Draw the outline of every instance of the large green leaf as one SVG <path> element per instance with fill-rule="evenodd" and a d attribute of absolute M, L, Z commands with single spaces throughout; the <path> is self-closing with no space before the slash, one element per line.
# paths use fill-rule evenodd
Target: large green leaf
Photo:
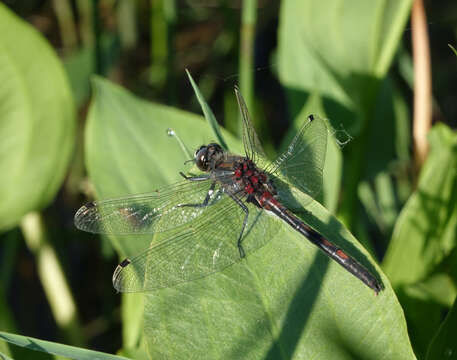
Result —
<path fill-rule="evenodd" d="M 38 339 L 30 337 L 13 334 L 0 331 L 0 339 L 21 347 L 32 350 L 67 357 L 71 359 L 84 360 L 93 360 L 97 359 L 102 360 L 128 360 L 128 358 L 123 357 L 76 347 L 52 342 Z"/>
<path fill-rule="evenodd" d="M 304 239 L 283 225 L 279 220 L 271 218 L 271 226 L 281 230 L 272 233 L 271 240 L 267 245 L 240 263 L 220 273 L 201 280 L 146 295 L 145 324 L 146 337 L 149 341 L 149 350 L 153 357 L 162 358 L 185 359 L 190 352 L 197 358 L 273 359 L 312 358 L 352 359 L 357 358 L 414 358 L 409 342 L 402 311 L 390 286 L 376 298 L 372 291 L 337 265 L 326 258 Z M 306 221 L 366 264 L 367 256 L 347 230 L 318 203 L 314 202 L 302 216 Z"/>
<path fill-rule="evenodd" d="M 367 115 L 367 100 L 373 101 L 371 90 L 373 80 L 380 79 L 385 75 L 395 51 L 408 16 L 411 0 L 380 0 L 372 1 L 356 0 L 344 1 L 339 0 L 319 1 L 313 0 L 301 1 L 287 0 L 282 2 L 279 35 L 279 72 L 282 83 L 288 91 L 293 115 L 297 114 L 309 96 L 319 95 L 327 114 L 331 119 L 335 116 L 347 126 L 361 126 L 353 122 L 360 121 L 358 117 Z"/>
<path fill-rule="evenodd" d="M 270 241 L 267 245 L 237 264 L 215 275 L 171 288 L 144 294 L 145 307 L 144 326 L 148 351 L 152 358 L 253 358 L 268 357 L 272 359 L 283 358 L 396 358 L 407 359 L 414 358 L 408 339 L 403 313 L 389 284 L 351 234 L 317 202 L 313 202 L 300 216 L 330 239 L 344 248 L 372 271 L 382 277 L 386 289 L 377 296 L 356 278 L 318 252 L 313 246 L 274 217 L 267 217 Z M 98 198 L 152 190 L 179 177 L 178 172 L 187 170 L 183 163 L 186 159 L 175 140 L 166 136 L 167 128 L 172 127 L 190 148 L 209 142 L 214 136 L 208 124 L 200 117 L 171 108 L 138 100 L 120 88 L 98 78 L 94 83 L 95 95 L 91 108 L 87 130 L 87 164 Z M 113 238 L 115 246 L 124 255 L 131 255 L 147 248 L 150 237 Z M 237 152 L 243 147 L 222 129 L 229 148 Z M 299 192 L 294 192 L 296 202 L 303 200 Z"/>
<path fill-rule="evenodd" d="M 177 134 L 190 149 L 196 148 L 212 137 L 212 130 L 204 124 L 201 117 L 162 105 L 148 103 L 135 98 L 120 88 L 100 78 L 95 78 L 93 82 L 94 95 L 88 117 L 86 132 L 86 161 L 89 175 L 94 185 L 98 199 L 151 191 L 162 185 L 178 180 L 179 174 L 174 169 L 187 170 L 183 163 L 188 159 L 174 138 L 167 135 L 167 129 L 172 128 L 177 130 Z M 122 313 L 124 320 L 124 346 L 131 348 L 140 341 L 143 308 L 140 294 L 125 294 Z M 134 238 L 110 237 L 114 245 L 122 257 L 134 255 L 147 248 L 152 236 L 142 235 Z M 229 140 L 229 144 L 233 145 L 233 137 L 224 133 L 225 138 Z"/>
<path fill-rule="evenodd" d="M 287 96 L 290 113 L 296 124 L 300 121 L 298 115 L 306 108 L 308 113 L 316 113 L 329 119 L 335 129 L 342 129 L 350 134 L 353 139 L 347 146 L 344 166 L 345 176 L 344 191 L 339 213 L 349 226 L 353 226 L 357 215 L 357 194 L 359 183 L 365 178 L 369 178 L 385 168 L 392 159 L 396 147 L 395 120 L 392 109 L 395 103 L 391 85 L 384 80 L 408 17 L 410 7 L 412 0 L 351 0 L 347 1 L 335 0 L 324 1 L 316 0 L 306 0 L 302 1 L 286 0 L 281 3 L 280 23 L 278 39 L 279 76 Z"/>
<path fill-rule="evenodd" d="M 100 78 L 95 78 L 93 82 L 94 97 L 90 108 L 86 130 L 86 162 L 90 178 L 94 184 L 97 198 L 105 198 L 137 193 L 151 192 L 160 186 L 182 179 L 177 170 L 184 171 L 191 169 L 191 165 L 182 165 L 188 159 L 174 138 L 168 135 L 168 129 L 174 129 L 185 145 L 191 149 L 195 149 L 213 137 L 211 129 L 201 121 L 202 117 L 162 105 L 151 103 L 137 99 L 122 89 Z M 117 250 L 124 256 L 130 256 L 145 248 L 150 240 L 149 235 L 135 237 L 126 241 L 124 237 L 111 237 Z M 234 145 L 233 136 L 223 133 L 229 145 Z"/>
<path fill-rule="evenodd" d="M 0 39 L 0 126 L 2 137 L 0 149 L 0 230 L 14 226 L 26 212 L 42 208 L 50 202 L 59 188 L 64 177 L 74 143 L 75 119 L 73 100 L 63 68 L 54 52 L 43 37 L 29 25 L 17 17 L 4 5 L 0 3 L 0 31 L 3 35 Z"/>
<path fill-rule="evenodd" d="M 444 125 L 437 125 L 431 131 L 429 137 L 431 150 L 421 172 L 417 189 L 410 198 L 401 213 L 395 226 L 393 236 L 383 262 L 383 267 L 391 282 L 395 286 L 414 283 L 424 279 L 430 274 L 445 256 L 449 254 L 456 245 L 457 232 L 457 135 Z"/>
<path fill-rule="evenodd" d="M 456 248 L 457 230 L 457 135 L 444 125 L 437 125 L 431 131 L 429 137 L 431 149 L 426 162 L 422 168 L 417 189 L 411 196 L 399 216 L 394 229 L 393 235 L 383 262 L 383 267 L 397 292 L 404 309 L 416 355 L 424 357 L 431 338 L 439 326 L 443 310 L 449 306 L 449 300 L 455 298 L 455 289 L 450 278 L 446 273 L 452 274 L 455 263 L 451 261 Z"/>

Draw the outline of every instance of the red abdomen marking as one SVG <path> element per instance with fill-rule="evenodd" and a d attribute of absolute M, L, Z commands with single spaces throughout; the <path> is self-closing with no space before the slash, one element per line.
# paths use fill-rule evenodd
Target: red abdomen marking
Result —
<path fill-rule="evenodd" d="M 271 205 L 275 206 L 279 206 L 279 204 L 272 194 L 268 191 L 264 191 L 258 200 L 260 206 L 267 210 L 270 210 L 271 208 L 270 204 Z"/>
<path fill-rule="evenodd" d="M 340 249 L 336 251 L 336 254 L 340 257 L 344 259 L 348 259 L 349 258 L 347 254 L 346 254 L 341 250 Z"/>

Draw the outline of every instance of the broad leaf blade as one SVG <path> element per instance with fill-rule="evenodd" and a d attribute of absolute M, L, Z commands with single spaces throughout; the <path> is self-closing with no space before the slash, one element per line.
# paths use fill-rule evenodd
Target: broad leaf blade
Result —
<path fill-rule="evenodd" d="M 185 358 L 190 351 L 198 358 L 234 358 L 255 359 L 262 358 L 281 359 L 304 358 L 377 358 L 381 352 L 385 358 L 414 358 L 408 338 L 402 311 L 391 289 L 384 279 L 387 289 L 376 297 L 371 290 L 339 266 L 324 256 L 303 238 L 287 227 L 280 220 L 271 217 L 271 226 L 278 229 L 266 246 L 239 263 L 224 271 L 201 280 L 145 295 L 145 333 L 149 343 L 149 351 L 155 357 L 179 359 Z M 302 215 L 303 219 L 345 249 L 374 272 L 378 272 L 370 263 L 366 254 L 344 227 L 321 206 L 314 201 Z"/>
<path fill-rule="evenodd" d="M 296 357 L 349 358 L 352 353 L 367 358 L 384 353 L 386 358 L 413 358 L 401 309 L 387 281 L 383 278 L 386 289 L 376 297 L 372 291 L 353 276 L 318 252 L 314 247 L 275 217 L 268 217 L 272 236 L 268 244 L 239 263 L 217 274 L 172 288 L 146 293 L 144 327 L 148 350 L 152 357 L 178 359 L 193 356 L 197 358 L 291 358 Z M 208 142 L 214 136 L 207 124 L 190 114 L 136 99 L 125 91 L 102 80 L 95 80 L 96 95 L 92 107 L 87 132 L 87 157 L 89 172 L 99 197 L 104 197 L 146 191 L 177 179 L 178 171 L 186 170 L 182 153 L 174 141 L 166 136 L 166 129 L 172 127 L 190 147 Z M 374 273 L 382 275 L 350 233 L 317 202 L 313 202 L 300 216 L 307 222 L 359 260 Z M 127 239 L 116 238 L 115 243 L 123 253 L 130 255 L 146 248 L 150 238 L 131 237 Z M 229 140 L 229 147 L 236 150 L 243 148 L 239 142 Z M 303 200 L 301 193 L 293 191 L 297 203 Z"/>
<path fill-rule="evenodd" d="M 166 134 L 169 128 L 174 129 L 188 148 L 195 149 L 204 144 L 212 137 L 211 129 L 199 116 L 162 105 L 146 102 L 134 97 L 120 87 L 100 78 L 93 78 L 94 97 L 89 112 L 86 130 L 86 162 L 90 178 L 95 186 L 96 198 L 101 199 L 139 193 L 151 192 L 162 186 L 182 179 L 178 171 L 186 172 L 192 169 L 192 164 L 183 165 L 188 160 L 174 139 Z M 151 235 L 137 236 L 134 240 L 124 237 L 111 237 L 117 249 L 122 255 L 131 256 L 147 246 Z M 234 144 L 233 137 L 224 136 L 229 139 L 229 145 Z"/>
<path fill-rule="evenodd" d="M 63 68 L 56 55 L 43 37 L 29 25 L 15 16 L 5 5 L 0 4 L 0 30 L 2 34 L 11 34 L 0 38 L 0 80 L 2 85 L 0 89 L 0 131 L 3 140 L 0 145 L 0 217 L 0 230 L 14 226 L 26 212 L 43 208 L 52 200 L 63 180 L 74 144 L 75 120 L 73 98 Z"/>
<path fill-rule="evenodd" d="M 422 169 L 417 190 L 410 198 L 400 214 L 394 230 L 393 236 L 383 262 L 383 267 L 393 285 L 410 284 L 426 278 L 446 255 L 455 247 L 457 220 L 456 206 L 457 202 L 457 158 L 456 153 L 457 135 L 444 125 L 436 125 L 429 135 L 431 149 L 428 158 Z"/>
<path fill-rule="evenodd" d="M 338 0 L 322 1 L 315 0 L 303 1 L 286 0 L 281 3 L 280 24 L 278 38 L 279 77 L 285 89 L 291 116 L 296 124 L 298 116 L 305 107 L 309 113 L 316 113 L 329 119 L 335 129 L 347 131 L 354 139 L 348 146 L 345 152 L 344 172 L 352 175 L 344 177 L 344 195 L 339 204 L 339 214 L 348 226 L 361 228 L 357 214 L 357 191 L 360 181 L 373 175 L 373 171 L 384 169 L 393 158 L 395 146 L 393 133 L 395 118 L 392 116 L 381 117 L 386 114 L 390 115 L 394 100 L 385 77 L 407 20 L 412 0 L 379 0 L 367 2 L 363 0 L 355 0 L 344 3 Z M 378 131 L 378 126 L 382 126 L 382 133 Z M 381 134 L 384 141 L 379 141 Z M 383 151 L 378 150 L 382 144 Z"/>
<path fill-rule="evenodd" d="M 102 360 L 128 360 L 128 358 L 122 357 L 100 352 L 85 349 L 38 339 L 30 337 L 13 334 L 0 331 L 0 339 L 24 348 L 51 354 L 63 356 L 73 359 L 82 360 L 93 360 L 97 359 Z"/>
<path fill-rule="evenodd" d="M 101 78 L 94 78 L 93 83 L 94 94 L 89 113 L 86 131 L 86 142 L 85 157 L 89 176 L 94 185 L 97 198 L 101 199 L 137 193 L 149 192 L 180 179 L 179 171 L 188 171 L 192 167 L 183 165 L 187 159 L 173 137 L 167 136 L 167 129 L 173 128 L 189 148 L 194 149 L 205 143 L 206 139 L 212 137 L 211 130 L 202 117 L 165 106 L 146 102 L 134 97 L 123 89 Z M 131 348 L 139 341 L 142 326 L 141 317 L 143 310 L 140 294 L 125 294 L 122 316 L 125 320 L 124 341 L 126 347 Z M 151 234 L 133 237 L 110 237 L 121 257 L 132 257 L 148 247 L 152 237 Z M 224 134 L 228 141 L 232 139 L 229 134 Z M 233 146 L 233 141 L 228 143 Z"/>
<path fill-rule="evenodd" d="M 346 127 L 358 127 L 356 116 L 361 116 L 367 105 L 366 100 L 373 82 L 383 77 L 386 73 L 408 17 L 411 0 L 393 0 L 368 2 L 361 0 L 355 0 L 344 4 L 339 0 L 321 1 L 298 1 L 287 0 L 282 3 L 279 34 L 279 72 L 281 81 L 287 89 L 292 111 L 294 118 L 310 95 L 321 97 L 327 115 L 331 118 L 339 114 L 338 120 L 343 119 Z"/>

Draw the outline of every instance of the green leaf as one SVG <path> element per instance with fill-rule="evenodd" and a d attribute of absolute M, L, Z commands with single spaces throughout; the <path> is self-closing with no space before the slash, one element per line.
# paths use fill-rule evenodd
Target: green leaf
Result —
<path fill-rule="evenodd" d="M 448 274 L 441 273 L 437 273 L 420 282 L 407 286 L 407 292 L 414 297 L 426 300 L 438 304 L 443 308 L 451 308 L 457 294 L 456 292 L 456 288 Z M 423 320 L 427 321 L 428 320 L 425 316 Z"/>
<path fill-rule="evenodd" d="M 195 357 L 256 359 L 261 358 L 281 359 L 302 358 L 377 358 L 381 352 L 388 358 L 414 358 L 409 342 L 401 309 L 394 294 L 389 287 L 377 297 L 365 285 L 321 254 L 309 243 L 273 217 L 271 226 L 280 230 L 273 233 L 268 244 L 241 262 L 224 271 L 201 280 L 146 295 L 145 322 L 146 339 L 149 339 L 149 351 L 153 357 L 178 359 L 187 357 L 190 351 Z M 314 202 L 301 217 L 325 236 L 343 247 L 368 266 L 366 252 L 362 250 L 347 230 L 318 203 Z"/>
<path fill-rule="evenodd" d="M 457 198 L 457 146 L 457 135 L 444 125 L 436 125 L 429 134 L 430 150 L 427 160 L 421 171 L 416 191 L 412 194 L 399 216 L 394 228 L 393 235 L 384 259 L 383 266 L 398 294 L 400 302 L 404 308 L 409 330 L 415 351 L 418 356 L 425 356 L 431 338 L 439 326 L 443 310 L 455 296 L 455 286 L 448 275 L 442 274 L 453 268 L 446 263 L 452 260 L 452 254 L 455 249 L 457 222 L 456 202 Z"/>
<path fill-rule="evenodd" d="M 395 226 L 393 236 L 383 262 L 383 268 L 394 286 L 414 283 L 426 278 L 447 254 L 449 254 L 456 245 L 455 240 L 457 236 L 457 146 L 457 135 L 444 125 L 435 125 L 430 133 L 429 138 L 431 148 L 426 162 L 421 171 L 417 189 L 410 198 L 401 213 Z"/>
<path fill-rule="evenodd" d="M 342 155 L 341 150 L 333 135 L 329 136 L 330 141 L 327 142 L 326 160 L 325 160 L 323 172 L 323 203 L 328 210 L 335 214 L 337 208 L 341 187 L 342 165 Z"/>
<path fill-rule="evenodd" d="M 1 351 L 0 354 L 0 359 L 5 360 L 14 360 L 8 356 L 7 355 L 2 353 Z"/>
<path fill-rule="evenodd" d="M 119 38 L 123 34 L 116 34 L 109 32 L 105 32 L 100 35 L 100 54 L 96 54 L 97 50 L 91 46 L 85 47 L 75 50 L 63 59 L 65 68 L 73 94 L 75 102 L 78 108 L 84 105 L 90 96 L 90 77 L 96 73 L 96 57 L 100 56 L 102 60 L 102 66 L 107 72 L 116 65 L 120 55 Z"/>
<path fill-rule="evenodd" d="M 426 296 L 413 285 L 400 287 L 396 292 L 401 305 L 405 312 L 405 315 L 407 322 L 408 333 L 410 337 L 414 352 L 419 359 L 423 359 L 424 358 L 431 339 L 438 329 L 442 318 L 443 308 L 432 299 Z"/>
<path fill-rule="evenodd" d="M 392 92 L 387 91 L 384 79 L 407 21 L 412 0 L 378 0 L 374 1 L 354 0 L 348 3 L 337 0 L 323 1 L 314 0 L 304 1 L 284 0 L 281 4 L 280 23 L 278 39 L 279 75 L 282 84 L 285 88 L 291 116 L 295 120 L 305 106 L 309 112 L 328 118 L 336 130 L 342 127 L 355 139 L 347 145 L 344 167 L 344 172 L 351 176 L 344 176 L 344 195 L 340 204 L 340 217 L 351 227 L 357 219 L 357 193 L 359 183 L 377 170 L 385 168 L 386 162 L 391 160 L 394 150 L 392 131 L 395 119 L 391 116 L 381 117 L 392 108 Z M 390 140 L 380 142 L 380 138 Z"/>
<path fill-rule="evenodd" d="M 123 345 L 124 349 L 134 349 L 138 347 L 141 340 L 143 329 L 143 310 L 144 306 L 142 294 L 132 294 L 126 293 L 122 295 L 122 317 L 125 321 L 124 320 L 123 333 Z"/>
<path fill-rule="evenodd" d="M 373 272 L 381 276 L 386 289 L 376 297 L 370 289 L 342 268 L 319 253 L 315 247 L 276 218 L 267 216 L 270 240 L 267 245 L 240 262 L 217 274 L 172 288 L 131 296 L 144 296 L 145 305 L 144 326 L 148 351 L 152 358 L 189 358 L 189 354 L 196 358 L 310 358 L 327 358 L 378 357 L 380 353 L 389 358 L 414 359 L 408 338 L 403 313 L 387 281 L 350 233 L 322 206 L 314 201 L 306 210 L 297 214 L 328 238 L 338 244 Z M 159 186 L 177 179 L 179 171 L 186 171 L 185 158 L 174 140 L 167 137 L 165 129 L 172 127 L 191 148 L 208 142 L 214 136 L 208 124 L 200 117 L 174 109 L 136 99 L 125 91 L 101 79 L 96 79 L 94 83 L 95 95 L 90 112 L 86 136 L 87 141 L 86 156 L 89 173 L 99 198 L 154 190 Z M 138 237 L 112 239 L 123 255 L 131 255 L 147 248 L 150 238 Z M 230 149 L 240 151 L 243 146 L 221 129 Z M 292 189 L 297 205 L 303 200 L 302 194 Z"/>
<path fill-rule="evenodd" d="M 213 134 L 207 123 L 199 116 L 158 104 L 153 104 L 137 99 L 121 88 L 97 76 L 93 81 L 93 99 L 90 107 L 86 131 L 86 146 L 85 150 L 86 164 L 90 178 L 94 184 L 97 197 L 101 199 L 135 193 L 150 192 L 161 186 L 180 179 L 177 169 L 187 171 L 184 162 L 189 159 L 182 152 L 175 139 L 167 135 L 167 129 L 173 128 L 188 147 L 195 148 L 205 143 Z M 124 321 L 124 345 L 129 348 L 134 347 L 140 339 L 142 327 L 142 314 L 143 310 L 141 294 L 125 294 L 122 313 Z M 142 235 L 134 238 L 114 237 L 110 238 L 121 257 L 131 257 L 149 246 L 151 235 Z M 233 138 L 226 132 L 224 137 L 229 140 L 229 144 L 233 144 Z"/>
<path fill-rule="evenodd" d="M 0 339 L 1 339 L 15 345 L 32 350 L 57 355 L 64 356 L 73 359 L 81 360 L 88 359 L 93 360 L 97 359 L 102 360 L 126 360 L 127 358 L 90 350 L 79 348 L 72 346 L 51 342 L 30 337 L 13 334 L 0 331 Z"/>
<path fill-rule="evenodd" d="M 64 66 L 70 82 L 75 102 L 79 106 L 83 105 L 86 102 L 90 95 L 90 77 L 95 71 L 94 66 L 95 52 L 93 49 L 83 48 L 67 57 L 64 61 Z"/>
<path fill-rule="evenodd" d="M 359 184 L 358 191 L 358 195 L 368 215 L 386 237 L 390 237 L 397 215 L 396 202 L 394 191 L 394 185 L 389 175 L 385 172 L 380 172 L 374 180 L 374 189 L 371 188 L 367 181 Z"/>
<path fill-rule="evenodd" d="M 152 192 L 160 186 L 182 179 L 178 172 L 191 169 L 190 165 L 183 165 L 187 159 L 174 138 L 167 135 L 168 128 L 172 128 L 189 148 L 196 149 L 214 136 L 210 127 L 203 121 L 202 117 L 169 107 L 140 100 L 121 88 L 101 78 L 95 77 L 93 81 L 94 96 L 90 107 L 86 131 L 86 164 L 89 175 L 95 187 L 96 197 L 100 199 L 137 193 Z M 111 237 L 118 252 L 124 256 L 130 256 L 145 248 L 150 240 L 150 235 L 136 236 L 134 241 L 120 237 Z M 230 147 L 236 150 L 234 138 L 224 131 L 224 135 Z"/>
<path fill-rule="evenodd" d="M 74 144 L 75 122 L 75 111 L 70 89 L 61 63 L 44 38 L 33 28 L 15 15 L 4 5 L 0 4 L 0 32 L 11 36 L 0 36 L 0 80 L 2 85 L 0 89 L 0 131 L 3 140 L 0 145 L 0 217 L 0 231 L 14 226 L 26 212 L 43 208 L 53 199 L 63 180 Z"/>
<path fill-rule="evenodd" d="M 432 341 L 428 350 L 426 360 L 439 360 L 446 359 L 453 360 L 457 359 L 457 344 L 455 338 L 457 331 L 457 299 L 453 305 L 450 311 L 447 315 L 444 321 L 439 330 L 434 337 Z"/>
<path fill-rule="evenodd" d="M 336 116 L 347 126 L 361 126 L 353 122 L 367 110 L 366 96 L 371 96 L 370 89 L 372 83 L 386 74 L 409 14 L 411 0 L 388 0 L 369 2 L 362 0 L 352 1 L 348 4 L 337 0 L 324 1 L 299 1 L 287 0 L 281 3 L 279 38 L 279 72 L 282 84 L 287 88 L 293 116 L 297 113 L 310 96 L 317 95 L 322 99 L 326 113 L 331 119 Z"/>
<path fill-rule="evenodd" d="M 201 107 L 205 117 L 212 129 L 216 138 L 216 142 L 220 144 L 223 148 L 227 150 L 227 145 L 220 131 L 219 125 L 214 115 L 214 114 L 201 93 L 198 87 L 194 81 L 189 71 L 186 68 L 186 72 L 193 88 Z"/>

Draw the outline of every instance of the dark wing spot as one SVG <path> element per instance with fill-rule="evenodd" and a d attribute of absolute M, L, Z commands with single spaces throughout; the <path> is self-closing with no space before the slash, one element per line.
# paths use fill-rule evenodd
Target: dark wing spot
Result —
<path fill-rule="evenodd" d="M 120 267 L 124 268 L 130 264 L 131 263 L 130 259 L 127 258 L 123 260 L 119 265 Z"/>

